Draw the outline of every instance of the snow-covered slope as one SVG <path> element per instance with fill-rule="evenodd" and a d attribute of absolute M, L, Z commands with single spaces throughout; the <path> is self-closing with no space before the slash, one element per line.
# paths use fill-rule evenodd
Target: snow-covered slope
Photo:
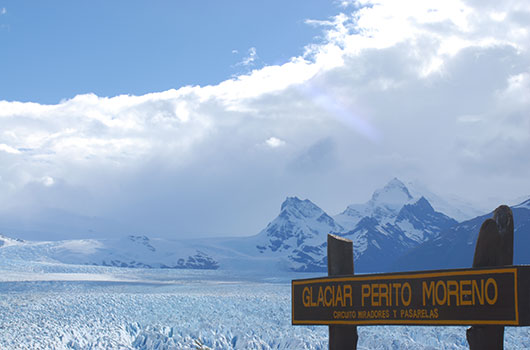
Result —
<path fill-rule="evenodd" d="M 194 247 L 183 247 L 180 243 L 164 240 L 154 240 L 144 236 L 129 236 L 118 239 L 97 239 L 50 241 L 30 241 L 14 240 L 4 236 L 0 236 L 0 258 L 31 261 L 40 261 L 57 262 L 71 264 L 83 264 L 109 266 L 153 268 L 183 268 L 206 269 L 218 269 L 219 263 L 207 254 Z"/>
<path fill-rule="evenodd" d="M 404 205 L 412 203 L 414 199 L 410 194 L 406 187 L 399 179 L 394 178 L 382 188 L 377 190 L 373 193 L 372 197 L 366 204 L 351 204 L 341 213 L 333 217 L 337 222 L 348 230 L 352 230 L 364 217 L 372 217 L 383 223 L 390 221 L 395 217 Z"/>
<path fill-rule="evenodd" d="M 25 243 L 25 241 L 20 239 L 14 239 L 0 234 L 0 247 L 2 247 L 17 246 L 21 245 Z"/>
<path fill-rule="evenodd" d="M 263 240 L 259 236 L 236 238 L 225 238 L 186 240 L 172 240 L 152 238 L 145 236 L 129 236 L 113 239 L 95 239 L 52 241 L 22 241 L 0 236 L 0 266 L 7 264 L 27 262 L 59 263 L 64 264 L 110 266 L 133 268 L 145 268 L 226 270 L 249 274 L 266 275 L 275 275 L 279 273 L 292 271 L 294 267 L 286 256 L 293 252 L 284 250 L 273 254 L 261 253 L 257 246 Z"/>
<path fill-rule="evenodd" d="M 428 200 L 435 210 L 443 213 L 455 219 L 460 222 L 471 219 L 478 216 L 483 215 L 488 211 L 482 208 L 479 208 L 475 205 L 455 195 L 449 195 L 441 196 L 431 191 L 427 187 L 416 181 L 417 182 L 407 182 L 406 185 L 411 195 L 416 198 L 424 197 Z"/>
<path fill-rule="evenodd" d="M 343 232 L 344 228 L 336 223 L 334 219 L 309 200 L 301 200 L 296 197 L 289 197 L 282 203 L 280 213 L 266 228 L 255 237 L 257 250 L 262 254 L 281 258 L 289 269 L 297 271 L 318 271 L 327 269 L 326 250 L 327 233 L 334 233 Z"/>

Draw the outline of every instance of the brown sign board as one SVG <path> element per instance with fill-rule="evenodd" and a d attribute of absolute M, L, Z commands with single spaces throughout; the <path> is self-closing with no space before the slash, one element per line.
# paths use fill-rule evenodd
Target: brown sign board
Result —
<path fill-rule="evenodd" d="M 505 267 L 444 270 L 345 276 L 292 280 L 292 325 L 489 325 L 530 326 L 530 266 L 511 266 Z"/>

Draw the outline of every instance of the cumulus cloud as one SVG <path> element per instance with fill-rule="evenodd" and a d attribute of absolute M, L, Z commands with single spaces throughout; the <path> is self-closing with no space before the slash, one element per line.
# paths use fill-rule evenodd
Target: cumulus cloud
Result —
<path fill-rule="evenodd" d="M 116 222 L 96 234 L 120 233 L 132 229 L 155 235 L 172 237 L 205 234 L 255 234 L 274 217 L 284 196 L 293 195 L 310 198 L 333 215 L 350 203 L 366 201 L 374 188 L 397 176 L 405 180 L 418 178 L 440 195 L 459 195 L 486 209 L 530 192 L 528 180 L 530 173 L 530 100 L 529 41 L 530 7 L 525 1 L 503 2 L 463 1 L 359 1 L 331 19 L 310 22 L 323 28 L 323 42 L 307 46 L 305 52 L 282 65 L 264 67 L 213 86 L 192 86 L 140 96 L 99 97 L 89 93 L 54 105 L 0 101 L 0 191 L 5 199 L 0 207 L 3 211 L 51 208 Z"/>

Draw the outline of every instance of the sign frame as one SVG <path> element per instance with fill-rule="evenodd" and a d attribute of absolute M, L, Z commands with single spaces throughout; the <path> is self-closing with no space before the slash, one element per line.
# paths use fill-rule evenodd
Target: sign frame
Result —
<path fill-rule="evenodd" d="M 419 271 L 343 276 L 334 276 L 295 280 L 291 282 L 292 325 L 429 325 L 433 326 L 470 325 L 493 325 L 526 326 L 530 325 L 530 266 L 505 266 L 503 267 L 494 267 L 462 269 Z M 332 310 L 339 310 L 333 306 L 315 305 L 313 291 L 305 296 L 308 307 L 304 309 L 303 301 L 296 299 L 302 289 L 309 286 L 344 286 L 348 284 L 351 286 L 350 305 L 354 298 L 359 302 L 359 292 L 362 298 L 366 298 L 366 287 L 363 291 L 353 286 L 380 282 L 414 280 L 414 285 L 426 281 L 446 281 L 451 277 L 461 277 L 478 278 L 482 276 L 487 276 L 491 279 L 491 275 L 500 276 L 505 280 L 513 276 L 513 300 L 506 300 L 512 293 L 508 289 L 512 284 L 499 286 L 491 284 L 490 288 L 497 288 L 496 293 L 501 293 L 503 297 L 502 304 L 506 304 L 513 309 L 513 317 L 506 317 L 498 319 L 484 319 L 485 307 L 466 304 L 465 306 L 452 306 L 462 308 L 453 310 L 447 305 L 442 313 L 465 312 L 470 315 L 481 307 L 480 317 L 459 318 L 455 319 L 439 318 L 418 319 L 375 318 L 369 319 L 365 318 L 333 319 L 329 317 L 322 319 L 322 315 L 311 320 L 300 316 L 306 313 L 315 314 L 319 312 L 328 313 Z M 379 307 L 368 307 L 355 304 L 349 309 L 355 312 L 361 311 L 383 310 Z M 394 304 L 391 315 L 396 315 L 396 310 L 403 310 L 407 305 L 399 308 Z M 409 283 L 409 303 L 412 298 L 412 291 Z M 497 312 L 493 304 L 486 307 L 492 310 Z M 486 299 L 488 291 L 488 285 L 486 285 Z M 507 312 L 505 306 L 501 312 Z M 312 309 L 308 309 L 310 301 Z M 329 302 L 329 292 L 326 297 Z M 505 288 L 499 292 L 499 288 Z M 388 293 L 386 301 L 388 305 Z M 467 289 L 465 295 L 469 294 Z M 431 294 L 434 301 L 435 296 Z"/>

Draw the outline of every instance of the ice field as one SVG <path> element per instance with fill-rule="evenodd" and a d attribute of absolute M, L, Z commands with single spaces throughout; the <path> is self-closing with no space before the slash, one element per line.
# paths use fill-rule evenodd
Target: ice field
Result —
<path fill-rule="evenodd" d="M 273 279 L 262 277 L 238 276 L 226 271 L 150 270 L 66 265 L 58 264 L 3 261 L 0 268 L 0 349 L 187 349 L 327 349 L 328 327 L 291 326 L 290 276 Z M 467 349 L 464 327 L 359 327 L 359 349 Z M 530 349 L 530 328 L 506 328 L 505 349 Z M 308 277 L 297 274 L 295 278 Z"/>

